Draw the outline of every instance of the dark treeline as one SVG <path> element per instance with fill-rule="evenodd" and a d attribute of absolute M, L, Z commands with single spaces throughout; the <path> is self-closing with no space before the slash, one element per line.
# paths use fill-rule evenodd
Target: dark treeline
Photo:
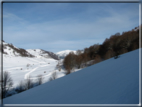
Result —
<path fill-rule="evenodd" d="M 112 57 L 132 51 L 139 48 L 139 29 L 136 28 L 130 31 L 125 32 L 121 33 L 123 34 L 117 33 L 113 35 L 109 37 L 111 38 L 106 38 L 104 42 L 101 44 L 95 44 L 89 47 L 90 48 L 84 48 L 82 51 L 78 49 L 76 54 L 72 52 L 65 57 L 63 64 L 64 68 L 67 70 L 67 74 L 71 73 L 74 68 L 78 68 L 77 69 L 92 65 L 93 64 L 97 63 L 104 60 L 108 59 Z"/>

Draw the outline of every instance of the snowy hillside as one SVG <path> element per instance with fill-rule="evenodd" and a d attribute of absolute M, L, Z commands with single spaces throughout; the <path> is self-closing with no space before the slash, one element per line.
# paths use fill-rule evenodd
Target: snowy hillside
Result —
<path fill-rule="evenodd" d="M 58 59 L 58 56 L 52 52 L 47 51 L 40 49 L 28 49 L 25 51 L 27 51 L 31 54 L 38 58 L 42 57 L 49 58 Z"/>
<path fill-rule="evenodd" d="M 26 57 L 35 57 L 29 53 L 24 49 L 15 47 L 14 45 L 6 43 L 7 42 L 3 42 L 3 47 L 2 51 L 4 56 L 7 57 L 13 57 L 17 56 Z"/>
<path fill-rule="evenodd" d="M 43 56 L 47 58 L 52 58 L 47 54 L 43 54 L 43 51 L 40 49 L 29 49 L 25 50 L 27 51 L 31 54 L 38 58 L 39 58 Z"/>
<path fill-rule="evenodd" d="M 25 81 L 30 75 L 30 78 L 34 81 L 36 81 L 38 75 L 42 75 L 44 78 L 44 82 L 47 82 L 50 78 L 51 77 L 53 72 L 56 72 L 56 65 L 58 64 L 58 58 L 54 53 L 42 50 L 43 49 L 31 49 L 27 50 L 15 47 L 14 45 L 3 42 L 3 72 L 7 71 L 8 72 L 9 72 L 14 84 L 13 83 L 13 87 L 16 87 L 20 82 L 21 81 Z M 58 73 L 58 70 L 57 73 L 59 74 L 58 77 L 61 77 L 65 75 L 63 70 L 63 73 L 62 71 Z"/>
<path fill-rule="evenodd" d="M 4 72 L 7 71 L 9 72 L 13 80 L 14 84 L 14 86 L 16 86 L 21 82 L 19 81 L 23 81 L 26 80 L 30 75 L 30 78 L 35 78 L 35 80 L 38 75 L 41 75 L 47 78 L 43 79 L 47 82 L 50 77 L 52 72 L 53 72 L 57 69 L 55 69 L 58 62 L 57 60 L 44 58 L 43 57 L 39 58 L 35 58 L 34 56 L 34 58 L 22 57 L 4 57 L 3 60 L 3 70 Z"/>
<path fill-rule="evenodd" d="M 60 59 L 64 59 L 66 55 L 67 56 L 70 52 L 72 52 L 76 53 L 76 51 L 70 50 L 64 50 L 66 51 L 61 51 L 56 53 L 56 54 Z"/>
<path fill-rule="evenodd" d="M 4 104 L 138 104 L 139 102 L 139 50 L 137 50 L 121 55 L 120 56 L 120 57 L 116 59 L 112 58 L 91 66 L 74 73 L 72 73 L 66 76 L 47 83 L 41 85 L 31 89 L 23 92 L 19 94 L 16 94 L 10 97 L 5 98 L 3 101 Z"/>
<path fill-rule="evenodd" d="M 13 44 L 8 44 L 10 43 L 3 42 L 3 51 L 2 49 L 4 57 L 13 57 L 17 56 L 26 57 L 35 57 L 39 58 L 43 57 L 53 59 L 58 60 L 58 56 L 52 52 L 47 51 L 40 49 L 27 49 L 27 50 L 20 48 L 15 47 Z"/>

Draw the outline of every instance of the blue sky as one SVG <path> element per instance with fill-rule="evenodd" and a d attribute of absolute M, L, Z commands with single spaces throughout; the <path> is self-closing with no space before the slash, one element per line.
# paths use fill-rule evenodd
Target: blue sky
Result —
<path fill-rule="evenodd" d="M 118 32 L 123 33 L 121 32 L 130 30 L 139 25 L 139 3 L 3 3 L 3 38 L 5 42 L 11 43 L 16 46 L 20 48 L 29 49 L 35 49 L 40 48 L 49 51 L 56 52 L 69 49 L 70 50 L 76 50 L 85 48 L 97 43 L 101 44 L 105 39 Z"/>

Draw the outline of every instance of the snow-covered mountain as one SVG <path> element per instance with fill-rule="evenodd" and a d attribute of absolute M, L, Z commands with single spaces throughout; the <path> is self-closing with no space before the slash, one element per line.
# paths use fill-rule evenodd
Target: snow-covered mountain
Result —
<path fill-rule="evenodd" d="M 56 54 L 60 59 L 64 59 L 66 55 L 67 56 L 70 52 L 74 52 L 76 55 L 76 51 L 72 50 L 66 50 L 58 52 Z"/>
<path fill-rule="evenodd" d="M 14 57 L 18 56 L 25 57 L 35 57 L 33 55 L 28 52 L 24 49 L 15 47 L 13 44 L 9 44 L 5 42 L 3 42 L 3 47 L 2 52 L 4 57 Z"/>
<path fill-rule="evenodd" d="M 18 56 L 25 57 L 34 57 L 41 58 L 41 57 L 53 59 L 58 60 L 58 56 L 52 52 L 47 51 L 40 49 L 27 49 L 27 50 L 20 48 L 15 47 L 13 44 L 10 44 L 3 41 L 3 49 L 2 50 L 4 57 L 14 57 Z"/>
<path fill-rule="evenodd" d="M 112 58 L 86 68 L 63 77 L 47 83 L 41 85 L 31 89 L 10 97 L 8 97 L 3 100 L 3 104 L 63 104 L 76 104 L 113 104 L 115 107 L 115 104 L 133 104 L 133 106 L 137 106 L 139 103 L 139 49 L 136 50 L 122 55 L 120 55 L 120 57 L 116 59 Z"/>
<path fill-rule="evenodd" d="M 40 49 L 29 49 L 25 50 L 27 51 L 34 56 L 38 58 L 43 57 L 48 58 L 52 58 L 58 60 L 58 56 L 52 52 L 47 51 Z"/>

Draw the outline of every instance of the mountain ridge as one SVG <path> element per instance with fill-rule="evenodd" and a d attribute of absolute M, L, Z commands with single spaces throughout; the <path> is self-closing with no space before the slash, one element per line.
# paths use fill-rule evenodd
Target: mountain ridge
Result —
<path fill-rule="evenodd" d="M 60 51 L 55 54 L 61 59 L 64 59 L 70 52 L 74 52 L 75 55 L 77 51 L 73 50 L 62 50 L 64 51 Z"/>
<path fill-rule="evenodd" d="M 26 57 L 39 57 L 37 58 L 43 57 L 48 58 L 52 58 L 56 60 L 58 60 L 58 56 L 52 52 L 47 51 L 42 49 L 27 49 L 19 48 L 15 46 L 12 44 L 7 43 L 3 41 L 2 40 L 3 45 L 2 52 L 5 57 L 19 57 L 17 56 Z M 2 47 L 1 45 L 0 48 Z"/>

